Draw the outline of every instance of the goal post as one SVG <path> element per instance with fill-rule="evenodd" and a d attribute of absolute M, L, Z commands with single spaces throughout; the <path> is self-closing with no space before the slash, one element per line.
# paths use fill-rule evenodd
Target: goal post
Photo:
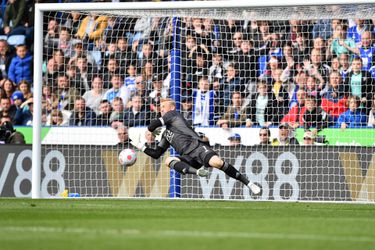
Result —
<path fill-rule="evenodd" d="M 32 160 L 32 198 L 61 197 L 66 191 L 84 197 L 150 197 L 161 198 L 176 197 L 200 199 L 250 200 L 375 202 L 375 177 L 374 152 L 375 134 L 369 122 L 371 112 L 375 109 L 373 87 L 359 88 L 356 80 L 351 81 L 352 62 L 361 58 L 363 79 L 372 79 L 375 75 L 370 69 L 372 65 L 363 55 L 356 56 L 362 47 L 361 36 L 365 30 L 375 35 L 374 11 L 375 1 L 365 0 L 328 0 L 282 1 L 265 0 L 260 2 L 246 1 L 215 1 L 104 3 L 35 4 L 34 72 L 33 89 L 34 102 Z M 123 125 L 143 143 L 147 141 L 145 134 L 149 121 L 157 117 L 161 98 L 174 98 L 178 109 L 186 116 L 196 130 L 205 134 L 216 151 L 249 179 L 262 187 L 262 196 L 255 197 L 239 182 L 229 178 L 219 170 L 211 170 L 208 178 L 178 174 L 167 168 L 163 162 L 167 156 L 175 154 L 173 149 L 160 159 L 154 160 L 139 151 L 135 166 L 124 168 L 117 161 L 117 154 L 129 144 L 117 144 L 120 139 L 119 128 Z M 338 121 L 349 108 L 347 102 L 353 94 L 361 100 L 357 108 L 365 115 L 359 124 L 342 128 Z M 332 38 L 340 33 L 331 27 L 332 20 L 340 20 L 338 26 L 355 30 L 355 19 L 363 20 L 364 30 L 343 38 L 345 45 Z M 340 94 L 340 98 L 330 97 L 332 72 L 337 72 L 343 87 L 338 90 L 332 87 L 332 93 Z M 269 139 L 280 146 L 259 145 L 261 131 L 268 133 Z M 315 146 L 293 145 L 291 138 L 297 138 L 304 145 L 304 138 L 316 140 Z M 282 129 L 288 129 L 287 144 L 279 138 Z M 241 145 L 232 146 L 229 141 L 241 138 Z M 61 122 L 56 122 L 52 117 L 55 113 L 61 116 Z M 136 104 L 138 96 L 143 108 L 137 111 Z M 347 55 L 347 65 L 343 66 L 341 55 Z M 312 53 L 322 58 L 315 64 Z M 41 129 L 48 129 L 48 134 L 42 137 Z M 261 94 L 261 88 L 266 89 L 265 95 Z M 310 110 L 306 102 L 315 107 Z M 111 110 L 105 113 L 106 104 Z M 84 111 L 79 110 L 84 102 Z M 77 20 L 72 13 L 77 13 Z"/>

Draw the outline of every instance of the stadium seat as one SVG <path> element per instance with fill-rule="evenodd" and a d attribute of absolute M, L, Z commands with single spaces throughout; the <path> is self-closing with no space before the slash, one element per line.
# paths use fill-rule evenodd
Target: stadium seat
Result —
<path fill-rule="evenodd" d="M 9 36 L 7 40 L 9 45 L 14 46 L 16 46 L 21 44 L 25 44 L 26 37 L 24 36 L 26 35 L 11 35 L 13 36 Z"/>

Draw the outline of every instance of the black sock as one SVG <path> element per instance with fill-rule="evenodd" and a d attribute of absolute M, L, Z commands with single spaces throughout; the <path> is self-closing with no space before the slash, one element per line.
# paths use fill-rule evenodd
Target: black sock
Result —
<path fill-rule="evenodd" d="M 185 175 L 186 174 L 196 174 L 197 172 L 197 170 L 186 163 L 185 162 L 173 160 L 169 165 L 170 168 L 175 170 L 181 174 Z"/>
<path fill-rule="evenodd" d="M 249 180 L 230 164 L 226 162 L 225 161 L 221 169 L 224 172 L 229 176 L 233 178 L 242 182 L 243 184 L 248 185 L 249 181 Z"/>

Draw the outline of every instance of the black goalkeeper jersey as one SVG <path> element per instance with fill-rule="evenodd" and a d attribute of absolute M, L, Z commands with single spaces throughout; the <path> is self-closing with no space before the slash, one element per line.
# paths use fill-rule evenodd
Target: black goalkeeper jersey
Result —
<path fill-rule="evenodd" d="M 198 147 L 198 146 L 201 141 L 201 139 L 195 131 L 191 127 L 188 123 L 186 119 L 178 112 L 174 110 L 170 110 L 162 118 L 163 122 L 167 129 L 163 132 L 161 141 L 160 141 L 159 145 L 166 149 L 170 145 L 181 155 L 188 154 Z"/>

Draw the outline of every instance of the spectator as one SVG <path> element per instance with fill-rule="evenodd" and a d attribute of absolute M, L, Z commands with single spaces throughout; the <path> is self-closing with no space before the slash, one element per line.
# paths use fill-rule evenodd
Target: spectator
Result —
<path fill-rule="evenodd" d="M 76 80 L 77 78 L 75 88 L 80 91 L 80 95 L 83 95 L 85 92 L 90 90 L 90 84 L 92 80 L 93 76 L 93 70 L 91 66 L 89 65 L 86 57 L 79 57 L 81 58 L 77 58 L 76 64 L 77 68 L 77 71 L 75 76 Z"/>
<path fill-rule="evenodd" d="M 5 78 L 0 81 L 0 86 L 4 91 L 6 97 L 11 98 L 11 97 L 13 93 L 16 89 L 16 85 L 9 79 Z"/>
<path fill-rule="evenodd" d="M 25 100 L 29 100 L 28 99 L 33 97 L 33 93 L 31 91 L 31 87 L 30 83 L 25 80 L 21 80 L 18 85 L 18 88 L 22 93 Z"/>
<path fill-rule="evenodd" d="M 340 114 L 347 110 L 347 106 L 346 105 L 347 101 L 345 87 L 342 81 L 342 79 L 340 73 L 336 71 L 334 71 L 330 73 L 329 78 L 329 87 L 327 91 L 322 97 L 321 107 L 332 119 L 336 121 Z"/>
<path fill-rule="evenodd" d="M 240 92 L 236 91 L 232 93 L 232 105 L 227 108 L 227 110 L 223 116 L 217 121 L 217 125 L 225 129 L 232 127 L 238 127 L 244 125 L 248 126 L 249 128 L 249 124 L 247 124 L 247 111 L 246 107 L 243 106 L 243 100 Z"/>
<path fill-rule="evenodd" d="M 289 109 L 298 104 L 297 95 L 297 93 L 300 89 L 305 90 L 307 81 L 307 76 L 306 72 L 302 71 L 300 73 L 299 71 L 295 77 L 294 76 L 294 81 L 290 86 L 289 94 L 290 98 Z M 285 70 L 284 71 L 285 73 Z"/>
<path fill-rule="evenodd" d="M 65 72 L 67 68 L 67 60 L 64 55 L 63 51 L 59 49 L 55 49 L 52 54 L 52 58 L 53 58 L 56 64 L 58 72 Z M 85 57 L 83 54 L 81 57 Z"/>
<path fill-rule="evenodd" d="M 85 99 L 86 103 L 86 106 L 90 108 L 98 115 L 99 113 L 99 108 L 101 101 L 105 95 L 106 91 L 103 87 L 103 82 L 101 78 L 101 76 L 97 75 L 95 76 L 94 76 L 91 84 L 92 88 L 91 90 L 85 92 L 83 96 L 81 96 Z"/>
<path fill-rule="evenodd" d="M 121 97 L 115 97 L 111 104 L 112 110 L 109 121 L 110 121 L 111 125 L 114 125 L 112 124 L 115 120 L 117 122 L 121 122 L 122 125 L 124 120 L 123 118 L 124 116 L 124 105 L 122 100 Z M 117 124 L 115 127 L 119 124 L 115 123 Z"/>
<path fill-rule="evenodd" d="M 339 58 L 337 57 L 333 57 L 331 60 L 331 66 L 330 64 L 331 68 L 331 71 L 339 71 L 340 69 L 340 65 Z"/>
<path fill-rule="evenodd" d="M 241 51 L 241 47 L 243 40 L 243 33 L 239 31 L 238 31 L 234 33 L 232 39 L 232 47 L 228 48 L 227 52 L 228 54 L 228 61 L 231 61 L 235 59 L 236 54 L 237 54 Z"/>
<path fill-rule="evenodd" d="M 156 76 L 154 77 L 153 86 L 153 91 L 150 92 L 148 100 L 148 103 L 150 107 L 150 111 L 154 113 L 156 116 L 160 111 L 160 99 L 163 98 L 167 98 L 167 97 L 166 93 L 163 93 L 162 90 L 162 80 L 160 77 Z"/>
<path fill-rule="evenodd" d="M 371 67 L 373 63 L 373 55 L 375 55 L 375 47 L 373 46 L 372 33 L 369 31 L 364 31 L 361 35 L 361 39 L 360 46 L 353 48 L 350 47 L 344 43 L 343 44 L 344 47 L 355 54 L 362 59 L 362 70 L 364 71 L 368 71 Z"/>
<path fill-rule="evenodd" d="M 125 100 L 124 104 L 125 106 L 129 98 L 125 88 L 121 88 L 123 87 L 123 83 L 120 75 L 112 75 L 111 80 L 111 82 L 112 88 L 108 89 L 105 93 L 103 97 L 103 99 L 108 100 L 111 104 L 115 97 L 122 97 L 120 98 L 124 101 Z"/>
<path fill-rule="evenodd" d="M 365 108 L 366 114 L 371 108 L 372 98 L 372 94 L 375 88 L 374 81 L 368 72 L 362 70 L 362 60 L 359 58 L 354 58 L 351 65 L 352 70 L 348 75 L 345 80 L 344 87 L 345 85 L 345 91 L 351 95 L 359 96 L 361 104 L 361 108 Z"/>
<path fill-rule="evenodd" d="M 240 146 L 241 144 L 241 138 L 240 134 L 236 133 L 232 133 L 228 138 L 229 142 L 229 146 Z"/>
<path fill-rule="evenodd" d="M 63 113 L 59 110 L 55 109 L 53 109 L 50 114 L 49 118 L 47 118 L 47 122 L 46 125 L 49 126 L 64 126 L 68 125 L 68 121 L 64 119 Z"/>
<path fill-rule="evenodd" d="M 110 58 L 106 66 L 103 71 L 103 78 L 104 86 L 102 86 L 106 89 L 113 87 L 111 84 L 112 76 L 115 75 L 121 76 L 123 73 L 120 69 L 117 60 L 114 58 Z"/>
<path fill-rule="evenodd" d="M 259 145 L 270 145 L 271 143 L 270 139 L 271 135 L 270 130 L 268 127 L 261 127 L 261 129 L 259 131 L 259 138 L 260 142 Z"/>
<path fill-rule="evenodd" d="M 350 27 L 347 33 L 347 38 L 354 40 L 357 45 L 361 44 L 361 41 L 363 44 L 362 36 L 365 32 L 370 30 L 370 26 L 366 24 L 364 19 L 357 19 L 359 18 L 355 19 L 355 26 Z"/>
<path fill-rule="evenodd" d="M 73 41 L 71 38 L 71 33 L 69 29 L 65 27 L 61 27 L 58 38 L 50 37 L 48 36 L 45 41 L 46 45 L 47 43 L 48 48 L 53 48 L 62 51 L 64 56 L 70 58 L 73 54 Z"/>
<path fill-rule="evenodd" d="M 237 71 L 234 64 L 229 64 L 227 67 L 226 72 L 226 76 L 222 79 L 221 83 L 223 91 L 224 96 L 223 97 L 223 103 L 225 107 L 229 106 L 231 101 L 230 101 L 232 94 L 232 92 L 237 91 L 241 92 L 242 94 L 245 90 L 246 85 L 242 85 L 241 79 L 238 76 Z"/>
<path fill-rule="evenodd" d="M 42 110 L 44 110 L 48 113 L 51 112 L 52 108 L 56 108 L 58 107 L 58 103 L 59 101 L 57 95 L 54 93 L 52 93 L 52 89 L 51 86 L 45 85 L 43 85 L 42 88 Z"/>
<path fill-rule="evenodd" d="M 0 113 L 0 126 L 5 122 L 11 122 L 11 118 L 9 116 L 5 115 L 3 117 Z"/>
<path fill-rule="evenodd" d="M 193 58 L 188 56 L 191 54 L 192 55 L 193 54 L 192 50 L 197 46 L 196 40 L 193 36 L 189 35 L 188 34 L 185 38 L 184 42 L 181 45 L 181 63 L 182 79 L 186 80 L 187 78 L 187 74 L 186 76 L 188 69 L 188 65 L 192 65 L 193 61 Z"/>
<path fill-rule="evenodd" d="M 74 40 L 73 44 L 73 48 L 74 50 L 72 55 L 69 60 L 67 64 L 70 66 L 76 66 L 76 60 L 81 57 L 87 57 L 88 61 L 91 65 L 95 65 L 95 61 L 93 57 L 85 51 L 83 49 L 83 42 L 80 40 Z"/>
<path fill-rule="evenodd" d="M 191 89 L 192 88 L 197 88 L 198 82 L 201 77 L 206 76 L 209 74 L 208 67 L 208 61 L 212 61 L 210 59 L 210 53 L 205 45 L 201 44 L 200 45 L 193 48 L 188 57 L 192 59 L 192 63 L 190 67 L 188 67 L 187 72 L 187 88 Z"/>
<path fill-rule="evenodd" d="M 74 109 L 70 118 L 69 123 L 70 126 L 90 126 L 95 125 L 96 116 L 94 111 L 88 107 L 86 107 L 85 99 L 81 97 L 79 97 L 75 100 Z"/>
<path fill-rule="evenodd" d="M 313 76 L 317 79 L 319 80 L 318 87 L 319 90 L 323 90 L 327 87 L 326 85 L 328 77 L 329 74 L 331 70 L 329 66 L 323 62 L 323 58 L 322 51 L 321 51 L 317 49 L 312 49 L 310 56 L 310 60 L 306 60 L 305 59 L 303 68 L 307 72 L 309 76 Z"/>
<path fill-rule="evenodd" d="M 199 81 L 199 89 L 194 89 L 192 97 L 193 97 L 193 108 L 192 106 L 193 124 L 195 126 L 205 126 L 214 125 L 214 104 L 215 92 L 212 90 L 210 90 L 210 86 L 207 77 L 202 77 Z"/>
<path fill-rule="evenodd" d="M 15 117 L 16 111 L 17 110 L 15 106 L 10 104 L 12 103 L 11 102 L 10 98 L 6 97 L 2 97 L 0 100 L 0 115 L 2 116 L 6 116 L 10 117 L 10 118 L 13 123 Z"/>
<path fill-rule="evenodd" d="M 67 19 L 64 24 L 65 27 L 71 30 L 71 34 L 76 34 L 78 31 L 81 21 L 81 15 L 79 12 L 75 11 L 71 11 L 68 16 Z"/>
<path fill-rule="evenodd" d="M 129 148 L 130 146 L 129 141 L 128 128 L 125 126 L 118 126 L 116 130 L 117 130 L 117 133 L 119 141 L 117 145 L 118 146 L 124 149 Z"/>
<path fill-rule="evenodd" d="M 56 19 L 52 19 L 48 21 L 47 29 L 47 33 L 44 39 L 44 42 L 47 44 L 49 44 L 49 40 L 50 41 L 54 39 L 58 39 L 59 37 L 59 24 L 57 20 Z"/>
<path fill-rule="evenodd" d="M 156 80 L 155 78 L 153 62 L 151 61 L 147 61 L 142 68 L 141 73 L 142 77 L 145 82 L 147 90 L 152 88 L 153 81 Z M 162 82 L 163 80 L 161 76 L 159 76 L 158 74 L 156 78 Z M 166 90 L 164 90 L 164 97 L 167 97 L 168 93 L 168 91 Z"/>
<path fill-rule="evenodd" d="M 156 148 L 154 147 L 156 146 L 158 142 L 156 140 L 154 134 L 147 130 L 145 132 L 145 145 L 148 147 Z"/>
<path fill-rule="evenodd" d="M 124 115 L 124 120 L 125 124 L 129 127 L 140 126 L 148 126 L 150 122 L 150 110 L 148 110 L 146 106 L 142 97 L 137 95 L 136 95 L 131 98 L 131 108 L 125 110 Z"/>
<path fill-rule="evenodd" d="M 32 126 L 33 124 L 34 111 L 33 109 L 34 107 L 33 102 L 33 98 L 29 98 L 29 99 L 22 103 L 20 107 L 21 108 L 17 110 L 15 120 L 19 122 L 17 124 L 25 126 Z M 43 116 L 42 118 L 42 123 L 43 121 Z"/>
<path fill-rule="evenodd" d="M 343 54 L 340 54 L 339 59 L 340 67 L 339 72 L 341 76 L 341 77 L 344 81 L 346 77 L 351 70 L 351 68 L 349 62 L 349 54 L 345 53 L 341 53 Z"/>
<path fill-rule="evenodd" d="M 48 85 L 54 89 L 58 87 L 57 86 L 56 79 L 59 73 L 58 71 L 57 64 L 53 58 L 50 58 L 47 62 L 46 66 L 46 70 L 43 77 L 43 81 L 47 83 Z"/>
<path fill-rule="evenodd" d="M 306 83 L 306 94 L 309 95 L 314 96 L 317 100 L 320 96 L 319 91 L 318 92 L 318 87 L 317 83 L 318 79 L 317 79 L 313 76 L 308 76 Z"/>
<path fill-rule="evenodd" d="M 359 109 L 360 103 L 360 98 L 357 96 L 351 96 L 348 98 L 348 102 L 349 110 L 348 110 L 340 115 L 337 121 L 337 127 L 339 127 L 342 129 L 350 128 L 365 127 L 367 124 L 367 118 L 365 113 L 361 112 L 360 107 Z"/>
<path fill-rule="evenodd" d="M 130 64 L 127 68 L 127 74 L 124 80 L 124 85 L 130 89 L 130 90 L 134 91 L 135 89 L 136 70 L 136 67 L 134 65 Z"/>
<path fill-rule="evenodd" d="M 97 114 L 96 121 L 96 126 L 109 126 L 110 124 L 111 111 L 111 107 L 110 103 L 106 100 L 101 100 L 99 107 L 99 113 Z"/>
<path fill-rule="evenodd" d="M 145 83 L 142 76 L 137 76 L 136 79 L 136 88 L 135 92 L 131 93 L 132 96 L 137 95 L 141 96 L 146 102 L 147 99 L 150 91 L 145 87 Z"/>
<path fill-rule="evenodd" d="M 299 143 L 297 139 L 291 136 L 290 135 L 290 127 L 287 123 L 283 123 L 279 125 L 279 129 L 278 138 L 274 138 L 271 143 L 271 145 L 275 146 L 282 145 L 299 145 Z"/>
<path fill-rule="evenodd" d="M 7 41 L 5 40 L 0 40 L 0 78 L 7 78 L 10 64 L 13 57 L 13 54 L 11 50 Z"/>
<path fill-rule="evenodd" d="M 271 92 L 267 92 L 267 86 L 265 82 L 259 82 L 258 85 L 258 93 L 251 96 L 250 111 L 248 114 L 247 126 L 259 125 L 260 126 L 265 126 L 267 127 L 274 123 L 279 123 L 278 117 L 278 113 L 276 101 L 273 94 Z"/>
<path fill-rule="evenodd" d="M 209 82 L 212 82 L 214 78 L 219 78 L 219 79 L 223 78 L 224 72 L 222 58 L 223 57 L 219 54 L 214 54 L 212 58 L 212 64 L 209 68 Z"/>
<path fill-rule="evenodd" d="M 99 46 L 100 39 L 102 36 L 104 31 L 107 26 L 107 23 L 108 17 L 104 16 L 98 16 L 97 13 L 91 12 L 90 13 L 90 14 L 84 18 L 83 19 L 76 34 L 76 37 L 86 42 L 87 42 L 87 49 L 89 50 L 93 50 L 95 46 Z"/>
<path fill-rule="evenodd" d="M 314 39 L 318 38 L 316 37 L 321 37 L 322 39 L 327 40 L 332 36 L 333 33 L 331 21 L 332 22 L 334 20 L 328 19 L 321 19 L 316 21 L 313 27 L 312 34 Z"/>
<path fill-rule="evenodd" d="M 118 49 L 115 56 L 117 61 L 120 62 L 120 67 L 124 68 L 126 65 L 130 65 L 130 64 L 134 65 L 135 63 L 136 57 L 136 53 L 134 53 L 128 45 L 128 41 L 126 38 L 120 37 L 117 41 L 117 47 Z"/>
<path fill-rule="evenodd" d="M 288 110 L 289 98 L 288 92 L 286 88 L 284 88 L 284 85 L 281 79 L 282 70 L 278 68 L 272 72 L 272 80 L 273 78 L 272 87 L 273 99 L 277 100 L 276 101 L 276 106 L 274 107 L 278 107 L 277 113 L 279 114 L 278 120 L 282 120 L 281 119 Z"/>
<path fill-rule="evenodd" d="M 147 61 L 155 61 L 155 65 L 162 65 L 161 58 L 153 51 L 153 47 L 152 44 L 148 43 L 145 44 L 144 43 L 141 49 L 141 52 L 137 54 L 136 63 L 136 65 L 137 69 L 141 69 Z M 132 44 L 134 45 L 132 46 L 136 45 L 137 42 L 136 42 Z M 133 53 L 135 51 L 137 51 L 133 49 Z M 141 73 L 140 71 L 136 73 Z"/>
<path fill-rule="evenodd" d="M 304 132 L 303 141 L 303 145 L 314 145 L 315 143 L 315 134 L 311 131 L 308 130 Z"/>
<path fill-rule="evenodd" d="M 108 60 L 111 58 L 115 58 L 117 50 L 117 41 L 113 39 L 109 39 L 108 42 L 102 41 L 103 47 L 101 55 L 101 59 L 102 65 L 107 65 Z"/>
<path fill-rule="evenodd" d="M 186 97 L 186 96 L 181 98 L 181 113 L 185 119 L 186 119 L 190 126 L 192 126 L 193 122 L 192 113 L 193 113 L 192 109 L 193 105 L 192 100 L 190 97 Z"/>
<path fill-rule="evenodd" d="M 16 56 L 14 57 L 13 58 L 9 67 L 8 75 L 11 80 L 17 84 L 22 80 L 26 80 L 31 83 L 33 82 L 32 75 L 33 77 L 33 69 L 32 71 L 33 65 L 33 56 L 29 53 L 26 45 L 18 45 L 16 48 Z"/>
<path fill-rule="evenodd" d="M 349 47 L 353 49 L 357 46 L 355 42 L 352 38 L 348 37 L 347 36 L 347 26 L 345 25 L 337 25 L 334 31 L 334 33 L 332 37 L 328 42 L 328 44 L 330 48 L 329 52 L 330 52 L 335 56 L 340 56 L 340 54 L 345 53 L 352 53 L 346 48 Z"/>
<path fill-rule="evenodd" d="M 327 114 L 322 108 L 317 106 L 317 102 L 315 97 L 311 96 L 307 96 L 305 100 L 305 105 L 306 109 L 304 114 L 303 115 L 303 122 L 305 130 L 310 129 L 308 130 L 314 129 L 312 132 L 316 133 L 318 131 L 329 126 L 330 118 Z"/>
<path fill-rule="evenodd" d="M 304 122 L 303 117 L 305 113 L 306 110 L 305 103 L 306 92 L 304 90 L 300 89 L 297 93 L 297 98 L 298 104 L 292 107 L 286 115 L 282 118 L 281 123 L 288 123 L 288 124 L 291 128 L 295 129 L 301 126 L 304 126 Z"/>
<path fill-rule="evenodd" d="M 370 127 L 375 127 L 375 93 L 373 93 L 372 106 L 370 112 L 369 110 L 368 121 L 367 126 Z"/>
<path fill-rule="evenodd" d="M 297 32 L 296 34 L 296 38 L 294 43 L 292 43 L 294 48 L 294 53 L 296 53 L 296 58 L 299 60 L 297 61 L 301 61 L 304 56 L 304 55 L 308 55 L 310 54 L 310 50 L 309 41 L 306 33 L 301 32 Z M 323 60 L 325 59 L 325 55 L 323 52 L 325 51 L 319 50 L 321 51 Z"/>
<path fill-rule="evenodd" d="M 241 44 L 241 50 L 236 54 L 235 59 L 239 66 L 238 65 L 239 71 L 239 77 L 243 80 L 246 85 L 247 83 L 247 90 L 252 94 L 256 92 L 256 84 L 257 78 L 256 80 L 257 74 L 257 64 L 253 62 L 255 62 L 258 60 L 254 49 L 253 46 L 252 42 L 247 40 L 243 40 Z"/>
<path fill-rule="evenodd" d="M 4 20 L 3 18 L 4 25 L 3 29 L 4 33 L 5 34 L 9 36 L 19 34 L 25 34 L 26 30 L 24 26 L 25 22 L 24 17 L 26 10 L 26 1 L 24 0 L 9 0 L 4 13 Z"/>
<path fill-rule="evenodd" d="M 58 109 L 60 110 L 64 110 L 72 111 L 74 108 L 75 104 L 75 100 L 79 97 L 79 93 L 74 87 L 70 87 L 70 82 L 67 76 L 65 75 L 59 75 L 57 78 L 57 83 L 58 87 L 56 93 L 59 99 Z"/>
<path fill-rule="evenodd" d="M 0 124 L 0 144 L 25 144 L 25 142 L 24 135 L 21 133 L 15 130 L 12 123 L 9 121 L 5 121 Z"/>

